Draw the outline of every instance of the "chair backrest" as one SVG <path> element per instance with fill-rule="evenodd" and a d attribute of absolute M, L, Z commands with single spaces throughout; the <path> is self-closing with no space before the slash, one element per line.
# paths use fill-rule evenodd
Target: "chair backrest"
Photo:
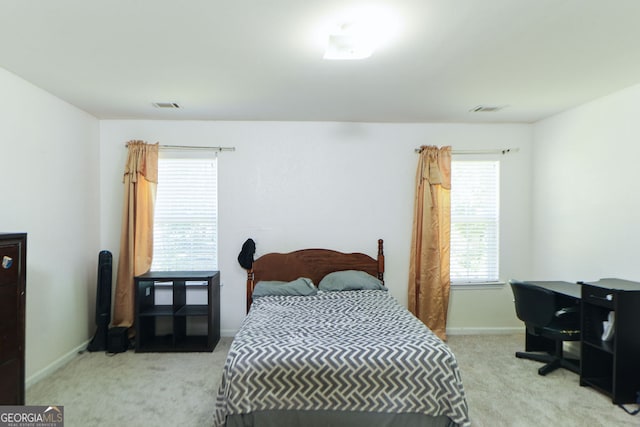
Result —
<path fill-rule="evenodd" d="M 529 283 L 512 280 L 510 282 L 515 301 L 515 307 L 518 318 L 527 324 L 533 325 L 541 327 L 546 326 L 551 322 L 557 309 L 556 304 L 556 294 L 552 291 Z"/>

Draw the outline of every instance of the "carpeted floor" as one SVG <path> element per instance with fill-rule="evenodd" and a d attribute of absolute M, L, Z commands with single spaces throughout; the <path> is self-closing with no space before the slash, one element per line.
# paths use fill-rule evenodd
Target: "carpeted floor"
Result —
<path fill-rule="evenodd" d="M 524 350 L 524 335 L 474 335 L 472 336 L 449 336 L 449 344 L 457 358 L 466 392 L 473 426 L 486 427 L 572 426 L 581 427 L 640 426 L 640 416 L 630 416 L 617 406 L 612 404 L 610 398 L 590 388 L 579 386 L 579 376 L 567 370 L 559 369 L 543 377 L 536 372 L 542 363 L 516 358 L 513 353 Z M 628 409 L 634 409 L 637 405 L 629 405 Z"/>
<path fill-rule="evenodd" d="M 25 399 L 29 405 L 64 405 L 66 427 L 82 427 L 211 426 L 212 411 L 223 364 L 231 342 L 231 338 L 223 338 L 213 353 L 151 353 L 137 354 L 132 351 L 111 356 L 101 353 L 84 353 L 50 376 L 29 388 Z M 476 335 L 472 336 L 451 336 L 448 341 L 458 360 L 467 396 L 473 426 L 483 427 L 574 426 L 640 426 L 640 415 L 633 417 L 611 403 L 609 398 L 589 388 L 579 386 L 578 375 L 565 370 L 558 370 L 543 378 L 536 373 L 540 363 L 514 358 L 514 352 L 523 348 L 524 335 Z"/>
<path fill-rule="evenodd" d="M 214 403 L 225 359 L 232 339 L 223 337 L 212 353 L 136 353 L 132 350 L 114 355 L 108 355 L 102 352 L 91 353 L 85 352 L 55 373 L 30 387 L 26 392 L 26 404 L 31 405 L 64 405 L 65 427 L 118 427 L 211 426 Z"/>

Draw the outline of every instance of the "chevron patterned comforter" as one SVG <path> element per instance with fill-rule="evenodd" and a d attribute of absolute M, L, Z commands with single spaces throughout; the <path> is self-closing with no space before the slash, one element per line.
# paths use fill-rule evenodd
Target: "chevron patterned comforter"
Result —
<path fill-rule="evenodd" d="M 270 296 L 256 299 L 240 330 L 232 343 L 225 365 L 217 398 L 214 418 L 216 427 L 224 425 L 226 416 L 264 410 L 327 410 L 411 413 L 446 416 L 462 427 L 469 425 L 467 404 L 456 359 L 447 345 L 443 342 L 385 291 L 347 291 L 322 293 L 314 296 Z"/>

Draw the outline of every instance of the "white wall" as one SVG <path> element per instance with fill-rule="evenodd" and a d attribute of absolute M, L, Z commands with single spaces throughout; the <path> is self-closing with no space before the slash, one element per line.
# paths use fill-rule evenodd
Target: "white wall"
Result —
<path fill-rule="evenodd" d="M 538 123 L 534 126 L 533 213 L 534 223 L 533 242 L 534 278 L 589 281 L 605 277 L 616 277 L 640 281 L 637 243 L 640 239 L 638 212 L 640 208 L 640 142 L 640 121 L 637 116 L 640 109 L 640 84 L 586 104 Z"/>
<path fill-rule="evenodd" d="M 311 247 L 326 247 L 348 252 L 359 251 L 375 256 L 378 238 L 385 239 L 386 281 L 395 297 L 406 304 L 406 297 L 413 204 L 414 178 L 417 160 L 414 148 L 424 144 L 453 146 L 458 149 L 519 147 L 521 152 L 503 157 L 502 180 L 503 191 L 502 202 L 501 272 L 505 279 L 516 276 L 527 277 L 529 273 L 530 205 L 530 125 L 403 124 L 264 122 L 143 121 L 106 120 L 100 122 L 101 196 L 101 247 L 112 251 L 117 260 L 122 200 L 122 172 L 126 156 L 125 141 L 138 139 L 170 145 L 215 145 L 236 147 L 236 152 L 221 152 L 219 164 L 219 266 L 223 283 L 221 319 L 223 334 L 234 334 L 244 317 L 245 273 L 235 260 L 242 244 L 249 236 L 257 242 L 257 256 L 267 252 L 282 252 Z M 450 327 L 458 329 L 510 328 L 522 326 L 515 318 L 510 288 L 505 286 L 497 289 L 453 290 L 451 302 Z"/>
<path fill-rule="evenodd" d="M 26 371 L 27 383 L 41 375 L 55 363 L 73 355 L 73 351 L 84 343 L 93 332 L 99 225 L 99 142 L 99 127 L 98 120 L 10 73 L 0 68 L 0 92 L 4 96 L 0 107 L 0 181 L 2 185 L 2 208 L 0 212 L 0 232 L 27 232 L 26 349 Z"/>

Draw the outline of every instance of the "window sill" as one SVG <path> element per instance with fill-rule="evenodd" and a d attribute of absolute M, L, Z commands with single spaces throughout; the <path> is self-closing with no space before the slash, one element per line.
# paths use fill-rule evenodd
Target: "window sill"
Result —
<path fill-rule="evenodd" d="M 451 283 L 450 288 L 458 290 L 481 289 L 501 289 L 506 283 L 501 281 L 499 282 L 489 282 L 467 283 Z"/>

